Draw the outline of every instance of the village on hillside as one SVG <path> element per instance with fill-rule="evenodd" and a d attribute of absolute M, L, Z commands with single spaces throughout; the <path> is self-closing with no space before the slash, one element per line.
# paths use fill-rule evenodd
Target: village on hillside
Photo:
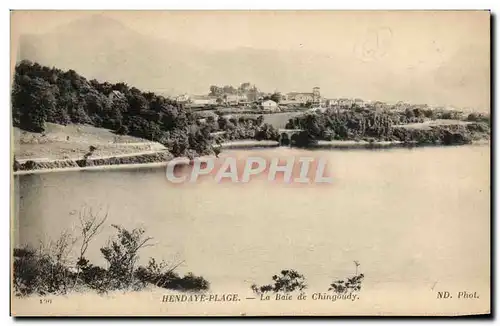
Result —
<path fill-rule="evenodd" d="M 255 86 L 248 82 L 242 83 L 239 87 L 227 86 L 219 87 L 212 84 L 207 94 L 196 95 L 187 93 L 179 95 L 173 98 L 176 102 L 193 111 L 218 110 L 222 112 L 233 113 L 249 111 L 267 113 L 274 113 L 292 111 L 324 111 L 329 108 L 347 109 L 358 108 L 369 108 L 379 110 L 390 109 L 403 111 L 409 108 L 427 109 L 431 108 L 438 109 L 445 109 L 442 107 L 432 107 L 427 104 L 411 104 L 406 102 L 400 101 L 396 103 L 389 103 L 377 100 L 377 101 L 366 100 L 359 98 L 349 98 L 345 97 L 333 98 L 327 98 L 321 95 L 321 91 L 320 87 L 313 87 L 310 92 L 299 92 L 295 91 L 284 93 L 276 91 L 271 93 L 261 91 Z M 448 107 L 447 110 L 460 112 L 461 110 Z"/>
<path fill-rule="evenodd" d="M 118 162 L 119 155 L 155 154 L 159 148 L 176 157 L 216 154 L 219 145 L 235 146 L 235 142 L 245 142 L 240 146 L 263 146 L 261 141 L 268 141 L 271 146 L 317 147 L 322 142 L 342 142 L 346 141 L 385 142 L 392 144 L 460 144 L 488 138 L 490 129 L 490 115 L 404 102 L 391 103 L 350 98 L 327 98 L 321 95 L 320 87 L 312 87 L 311 92 L 265 93 L 249 82 L 237 86 L 210 86 L 206 95 L 184 95 L 169 98 L 119 82 L 114 84 L 87 79 L 72 70 L 65 71 L 22 60 L 16 67 L 13 92 L 12 117 L 18 146 L 15 153 L 20 169 L 32 170 L 32 159 L 73 160 L 69 164 L 89 165 L 88 157 L 109 157 Z M 129 145 L 120 146 L 124 141 Z M 165 159 L 155 156 L 155 160 Z"/>

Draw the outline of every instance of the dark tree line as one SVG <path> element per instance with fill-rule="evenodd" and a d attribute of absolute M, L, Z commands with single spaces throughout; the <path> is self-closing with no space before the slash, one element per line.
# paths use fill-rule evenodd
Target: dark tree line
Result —
<path fill-rule="evenodd" d="M 66 125 L 71 123 L 88 124 L 113 130 L 119 134 L 126 134 L 159 142 L 172 149 L 173 154 L 177 156 L 183 155 L 190 151 L 202 154 L 210 152 L 211 148 L 211 141 L 203 125 L 199 125 L 194 117 L 180 105 L 164 97 L 151 92 L 145 92 L 124 83 L 112 83 L 89 80 L 72 70 L 65 71 L 55 68 L 51 68 L 27 61 L 22 61 L 16 66 L 12 91 L 12 109 L 13 125 L 22 129 L 35 132 L 44 132 L 46 122 Z"/>
<path fill-rule="evenodd" d="M 301 138 L 308 138 L 312 140 L 360 140 L 366 138 L 374 138 L 378 140 L 391 140 L 392 132 L 392 126 L 397 120 L 399 124 L 399 117 L 395 117 L 387 114 L 381 114 L 371 110 L 351 111 L 352 110 L 338 112 L 337 110 L 331 109 L 321 113 L 308 114 L 290 119 L 286 126 L 287 129 L 301 129 L 305 131 L 299 135 Z"/>
<path fill-rule="evenodd" d="M 279 136 L 278 130 L 271 125 L 263 122 L 265 121 L 262 115 L 260 116 L 241 116 L 238 118 L 231 118 L 227 119 L 223 117 L 219 117 L 218 122 L 220 132 L 221 131 L 225 131 L 224 139 L 229 140 L 254 139 L 259 140 L 278 140 Z"/>
<path fill-rule="evenodd" d="M 472 123 L 466 124 L 432 126 L 428 128 L 404 128 L 405 124 L 421 122 L 431 119 L 455 119 L 462 116 L 454 111 L 450 112 L 414 109 L 408 109 L 404 111 L 396 111 L 388 110 L 380 112 L 375 110 L 359 108 L 349 110 L 343 110 L 329 109 L 322 113 L 313 113 L 295 117 L 290 119 L 286 127 L 288 129 L 302 129 L 302 132 L 292 137 L 292 143 L 298 146 L 308 147 L 319 140 L 355 140 L 378 141 L 398 141 L 423 144 L 443 144 L 448 145 L 469 143 L 473 140 L 489 136 L 490 131 L 489 118 L 482 115 L 468 115 L 467 120 Z"/>
<path fill-rule="evenodd" d="M 145 92 L 121 82 L 119 83 L 100 82 L 96 80 L 89 80 L 72 70 L 65 71 L 55 68 L 51 68 L 27 61 L 22 61 L 16 66 L 12 91 L 12 113 L 14 126 L 33 132 L 44 132 L 46 122 L 65 125 L 73 123 L 86 124 L 113 130 L 118 134 L 126 134 L 162 143 L 176 156 L 190 156 L 211 154 L 213 141 L 212 132 L 226 131 L 225 139 L 252 139 L 265 140 L 278 138 L 278 132 L 270 125 L 263 123 L 263 117 L 245 117 L 237 119 L 227 119 L 222 117 L 202 119 L 174 101 L 151 92 Z"/>

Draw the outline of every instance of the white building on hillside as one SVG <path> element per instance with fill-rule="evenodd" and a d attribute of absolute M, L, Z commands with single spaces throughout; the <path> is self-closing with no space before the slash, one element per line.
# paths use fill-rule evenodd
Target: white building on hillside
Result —
<path fill-rule="evenodd" d="M 248 99 L 246 95 L 233 95 L 231 94 L 226 96 L 226 103 L 230 105 L 237 105 L 240 103 L 244 102 L 248 102 Z"/>
<path fill-rule="evenodd" d="M 274 111 L 276 111 L 278 108 L 278 106 L 276 102 L 271 100 L 267 100 L 262 102 L 261 106 L 263 110 Z"/>

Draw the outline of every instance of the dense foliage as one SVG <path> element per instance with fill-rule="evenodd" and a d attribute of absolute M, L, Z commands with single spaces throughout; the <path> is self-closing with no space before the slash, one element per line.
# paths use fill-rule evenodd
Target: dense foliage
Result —
<path fill-rule="evenodd" d="M 167 145 L 175 156 L 185 155 L 190 153 L 206 154 L 211 152 L 211 141 L 210 136 L 191 114 L 180 105 L 162 96 L 149 92 L 144 92 L 134 87 L 130 87 L 124 83 L 101 83 L 96 80 L 88 80 L 72 70 L 64 71 L 55 68 L 51 68 L 27 61 L 22 61 L 16 66 L 12 94 L 12 113 L 14 126 L 33 132 L 44 132 L 46 122 L 65 125 L 71 123 L 89 124 L 99 127 L 111 129 L 120 134 L 126 134 L 151 140 Z"/>
<path fill-rule="evenodd" d="M 289 293 L 295 291 L 302 291 L 306 289 L 307 285 L 305 277 L 301 274 L 295 270 L 282 270 L 279 274 L 272 276 L 273 284 L 258 286 L 256 284 L 252 284 L 251 288 L 254 293 L 259 295 L 265 293 L 269 292 L 280 293 Z"/>
<path fill-rule="evenodd" d="M 332 282 L 329 289 L 328 290 L 333 292 L 337 294 L 342 294 L 349 293 L 358 292 L 361 290 L 362 282 L 364 278 L 364 274 L 362 272 L 361 274 L 350 277 L 349 277 L 345 280 L 339 280 Z"/>
<path fill-rule="evenodd" d="M 304 130 L 291 138 L 293 145 L 306 147 L 320 140 L 355 140 L 378 141 L 398 141 L 425 144 L 459 144 L 468 143 L 475 139 L 481 138 L 490 134 L 489 119 L 482 115 L 471 115 L 467 118 L 468 122 L 479 121 L 468 124 L 455 124 L 431 125 L 426 128 L 407 128 L 406 125 L 413 123 L 420 123 L 427 120 L 444 119 L 456 119 L 462 116 L 454 111 L 429 111 L 417 109 L 376 111 L 372 109 L 356 108 L 349 110 L 328 109 L 324 112 L 311 113 L 295 117 L 289 120 L 286 129 L 300 129 Z"/>
<path fill-rule="evenodd" d="M 65 71 L 55 68 L 51 68 L 27 61 L 22 61 L 16 66 L 12 94 L 13 125 L 22 129 L 35 132 L 44 132 L 46 122 L 65 125 L 71 123 L 88 124 L 113 130 L 118 134 L 126 134 L 159 142 L 165 145 L 174 156 L 190 156 L 212 154 L 214 150 L 212 132 L 226 131 L 222 138 L 229 140 L 239 139 L 278 140 L 278 131 L 268 124 L 263 124 L 263 117 L 241 117 L 237 119 L 210 116 L 204 119 L 172 100 L 151 92 L 143 92 L 124 83 L 102 83 L 95 80 L 88 80 L 72 70 Z"/>
<path fill-rule="evenodd" d="M 218 123 L 219 127 L 219 131 L 225 131 L 224 139 L 229 140 L 252 139 L 261 140 L 278 140 L 279 136 L 278 130 L 271 125 L 263 122 L 264 120 L 262 115 L 258 116 L 242 116 L 238 118 L 231 118 L 227 119 L 223 117 L 219 117 Z"/>

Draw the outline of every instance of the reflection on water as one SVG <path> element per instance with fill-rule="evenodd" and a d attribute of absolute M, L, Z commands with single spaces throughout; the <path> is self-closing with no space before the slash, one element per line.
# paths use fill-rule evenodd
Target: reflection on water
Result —
<path fill-rule="evenodd" d="M 354 272 L 353 260 L 360 261 L 360 269 L 366 276 L 366 286 L 371 287 L 390 282 L 432 286 L 437 280 L 487 284 L 490 275 L 483 275 L 489 268 L 489 197 L 489 146 L 466 146 L 460 147 L 378 150 L 374 151 L 313 151 L 328 159 L 334 180 L 333 184 L 326 186 L 294 187 L 257 180 L 245 185 L 237 184 L 205 182 L 199 184 L 174 186 L 167 181 L 163 168 L 37 174 L 16 177 L 16 194 L 19 198 L 16 245 L 32 244 L 56 238 L 65 229 L 75 229 L 78 221 L 75 214 L 85 205 L 109 212 L 108 224 L 119 224 L 127 228 L 142 227 L 154 238 L 155 246 L 143 249 L 140 262 L 146 262 L 149 256 L 170 261 L 185 261 L 178 271 L 192 271 L 209 279 L 215 288 L 230 284 L 248 288 L 252 282 L 267 283 L 273 274 L 283 269 L 296 269 L 307 277 L 311 286 L 328 286 L 331 278 L 339 278 Z M 103 264 L 99 249 L 114 232 L 109 225 L 88 249 L 89 260 Z M 251 155 L 308 155 L 306 151 L 282 148 L 252 151 Z M 247 156 L 249 151 L 233 151 L 230 155 Z"/>

